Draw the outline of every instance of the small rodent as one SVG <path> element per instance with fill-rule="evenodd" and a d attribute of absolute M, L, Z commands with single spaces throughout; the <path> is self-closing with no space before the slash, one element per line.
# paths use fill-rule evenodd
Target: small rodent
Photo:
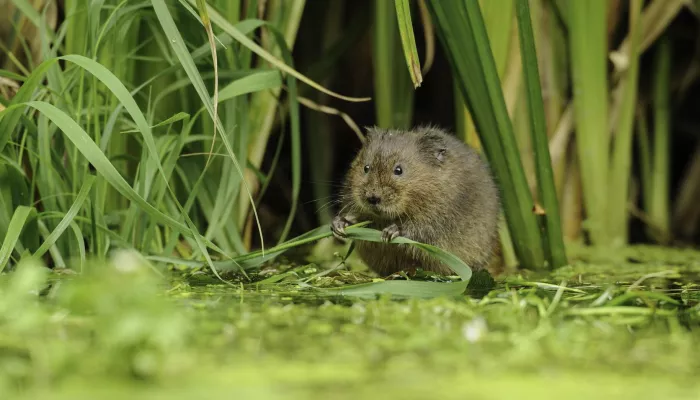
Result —
<path fill-rule="evenodd" d="M 488 268 L 497 244 L 497 230 L 500 207 L 499 192 L 486 163 L 477 152 L 452 135 L 438 128 L 427 126 L 406 131 L 369 128 L 365 144 L 354 159 L 346 176 L 341 195 L 341 209 L 332 221 L 332 231 L 336 237 L 343 238 L 347 226 L 364 221 L 371 221 L 373 228 L 382 230 L 382 239 L 387 242 L 398 236 L 433 245 L 453 253 L 475 270 Z M 387 276 L 400 271 L 414 273 L 416 268 L 445 275 L 455 274 L 450 268 L 410 245 L 357 241 L 356 249 L 369 267 L 382 276 Z"/>

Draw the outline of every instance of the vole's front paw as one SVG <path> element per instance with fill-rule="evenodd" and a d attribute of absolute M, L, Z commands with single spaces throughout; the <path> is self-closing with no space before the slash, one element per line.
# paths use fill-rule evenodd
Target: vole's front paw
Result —
<path fill-rule="evenodd" d="M 353 222 L 347 218 L 343 216 L 338 215 L 333 218 L 331 225 L 332 232 L 336 238 L 342 240 L 346 238 L 345 228 L 353 224 Z"/>
<path fill-rule="evenodd" d="M 401 231 L 397 224 L 393 224 L 383 229 L 381 237 L 382 237 L 382 241 L 386 242 L 390 242 L 401 234 Z"/>

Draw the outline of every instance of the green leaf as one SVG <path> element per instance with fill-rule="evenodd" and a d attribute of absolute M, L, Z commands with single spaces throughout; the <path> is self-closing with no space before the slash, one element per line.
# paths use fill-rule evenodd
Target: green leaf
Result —
<path fill-rule="evenodd" d="M 410 72 L 401 60 L 402 46 L 400 46 L 399 28 L 396 16 L 396 8 L 392 6 L 391 1 L 376 1 L 374 5 L 374 24 L 372 28 L 373 40 L 372 46 L 373 80 L 375 97 L 374 101 L 375 105 L 377 125 L 383 128 L 407 129 L 411 127 L 413 116 L 415 89 L 411 81 Z"/>
<path fill-rule="evenodd" d="M 275 70 L 256 72 L 247 76 L 235 80 L 224 87 L 220 90 L 218 100 L 221 102 L 228 100 L 241 95 L 269 89 L 277 88 L 282 85 L 281 77 L 279 72 Z"/>
<path fill-rule="evenodd" d="M 39 88 L 44 80 L 44 74 L 58 61 L 55 59 L 50 59 L 43 62 L 35 68 L 30 76 L 22 85 L 15 95 L 5 111 L 0 114 L 0 153 L 2 153 L 13 132 L 14 132 L 23 114 L 23 108 L 13 107 L 11 106 L 20 104 L 30 100 L 35 91 Z"/>
<path fill-rule="evenodd" d="M 415 281 L 386 281 L 324 289 L 321 291 L 331 294 L 354 297 L 375 297 L 382 294 L 388 294 L 399 297 L 414 297 L 429 298 L 443 296 L 456 296 L 464 293 L 472 276 L 472 271 L 462 260 L 450 253 L 431 245 L 418 242 L 399 236 L 390 243 L 395 245 L 406 244 L 416 247 L 427 253 L 432 257 L 444 263 L 460 276 L 462 281 L 446 283 Z M 381 232 L 373 229 L 358 227 L 347 227 L 346 232 L 349 239 L 377 242 L 381 242 Z"/>
<path fill-rule="evenodd" d="M 573 82 L 576 143 L 579 157 L 583 194 L 587 219 L 586 224 L 590 239 L 595 246 L 609 244 L 607 233 L 608 176 L 609 152 L 607 50 L 607 1 L 603 0 L 566 1 L 569 31 L 569 50 L 571 54 L 571 64 Z"/>
<path fill-rule="evenodd" d="M 650 186 L 649 197 L 647 204 L 647 212 L 654 224 L 656 236 L 661 242 L 668 241 L 671 229 L 670 210 L 671 162 L 670 158 L 671 152 L 671 100 L 670 96 L 672 83 L 672 44 L 671 39 L 666 33 L 659 41 L 654 60 L 654 97 L 653 101 L 654 117 L 653 148 L 653 159 L 651 169 L 651 180 L 645 183 Z M 688 167 L 688 176 L 692 176 L 693 167 Z M 681 192 L 687 190 L 680 184 Z M 677 197 L 683 199 L 682 194 Z M 677 203 L 682 204 L 682 200 Z"/>
<path fill-rule="evenodd" d="M 536 169 L 540 201 L 542 202 L 545 213 L 543 217 L 545 230 L 542 238 L 546 249 L 550 267 L 557 268 L 567 264 L 567 260 L 563 240 L 557 194 L 554 181 L 545 117 L 534 36 L 532 26 L 528 0 L 516 0 L 516 14 L 518 22 L 524 77 L 525 89 L 529 111 L 531 137 L 535 152 Z"/>
<path fill-rule="evenodd" d="M 13 250 L 25 225 L 31 214 L 35 212 L 34 207 L 19 206 L 15 210 L 4 237 L 2 245 L 0 248 L 0 272 L 3 271 L 9 260 Z"/>
<path fill-rule="evenodd" d="M 416 46 L 411 16 L 409 0 L 395 0 L 396 14 L 402 45 L 407 66 L 413 83 L 415 88 L 420 87 L 422 80 L 421 68 Z"/>
<path fill-rule="evenodd" d="M 63 218 L 34 254 L 35 257 L 41 257 L 57 240 L 70 225 L 82 207 L 89 194 L 95 179 L 95 175 L 87 175 L 84 180 L 83 184 L 73 204 Z"/>
<path fill-rule="evenodd" d="M 629 0 L 629 35 L 630 43 L 624 56 L 627 60 L 628 67 L 622 74 L 621 87 L 622 95 L 618 128 L 614 138 L 612 154 L 612 168 L 610 172 L 610 180 L 608 206 L 608 228 L 613 243 L 624 245 L 628 243 L 628 236 L 629 220 L 628 216 L 629 188 L 632 160 L 632 144 L 637 98 L 640 53 L 639 47 L 641 32 L 641 16 L 642 0 Z M 664 197 L 668 196 L 668 191 L 665 191 Z"/>

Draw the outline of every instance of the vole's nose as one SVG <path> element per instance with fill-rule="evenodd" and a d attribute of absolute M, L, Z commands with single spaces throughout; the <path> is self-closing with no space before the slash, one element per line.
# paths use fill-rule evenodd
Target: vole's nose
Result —
<path fill-rule="evenodd" d="M 379 204 L 381 200 L 380 197 L 379 197 L 375 195 L 369 195 L 367 198 L 367 202 L 371 205 L 375 205 Z"/>

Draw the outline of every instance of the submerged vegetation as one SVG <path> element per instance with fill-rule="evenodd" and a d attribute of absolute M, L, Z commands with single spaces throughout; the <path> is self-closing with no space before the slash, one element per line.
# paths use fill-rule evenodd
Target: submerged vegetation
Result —
<path fill-rule="evenodd" d="M 697 393 L 700 306 L 700 252 L 688 248 L 698 243 L 700 218 L 700 143 L 698 139 L 699 3 L 680 0 L 397 0 L 393 1 L 317 0 L 6 0 L 0 6 L 0 126 L 0 392 L 27 397 L 70 398 L 89 395 L 190 397 L 197 395 L 282 398 L 328 395 L 351 398 L 382 392 L 394 398 L 539 396 L 691 397 Z M 376 278 L 346 245 L 334 243 L 328 224 L 336 210 L 337 184 L 363 138 L 362 126 L 405 128 L 422 123 L 442 124 L 485 154 L 501 187 L 504 203 L 500 258 L 506 273 L 493 279 L 438 248 L 399 237 L 397 244 L 416 246 L 449 264 L 456 276 L 404 275 Z M 353 240 L 379 240 L 379 232 L 361 224 L 347 230 Z"/>

